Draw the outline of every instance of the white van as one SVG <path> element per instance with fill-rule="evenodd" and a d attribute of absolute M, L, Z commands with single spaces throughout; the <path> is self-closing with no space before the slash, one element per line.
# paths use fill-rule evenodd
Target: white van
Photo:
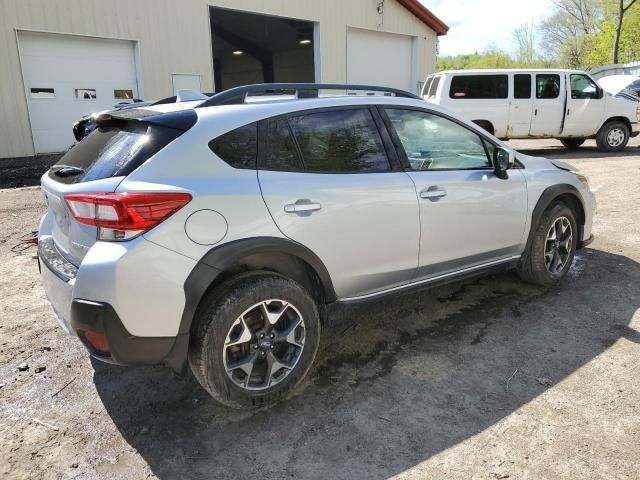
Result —
<path fill-rule="evenodd" d="M 588 138 L 595 138 L 599 149 L 606 151 L 619 151 L 625 147 L 630 137 L 636 137 L 640 132 L 640 107 L 635 103 L 609 95 L 585 72 L 573 70 L 522 69 L 473 70 L 445 71 L 428 76 L 422 90 L 422 95 L 425 100 L 445 107 L 476 123 L 501 139 L 557 137 L 567 148 L 578 148 Z"/>

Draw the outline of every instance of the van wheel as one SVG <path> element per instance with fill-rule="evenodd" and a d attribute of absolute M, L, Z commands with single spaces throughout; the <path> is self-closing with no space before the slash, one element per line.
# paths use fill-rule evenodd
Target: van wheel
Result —
<path fill-rule="evenodd" d="M 562 138 L 564 139 L 559 139 L 565 148 L 572 150 L 578 149 L 586 140 L 587 139 L 581 138 Z"/>
<path fill-rule="evenodd" d="M 226 405 L 236 408 L 268 406 L 283 398 L 303 380 L 310 368 L 317 353 L 320 337 L 320 318 L 316 304 L 307 292 L 297 283 L 287 278 L 271 274 L 254 274 L 238 277 L 207 295 L 197 310 L 189 348 L 189 361 L 194 375 L 202 386 L 217 400 Z"/>
<path fill-rule="evenodd" d="M 493 135 L 495 132 L 495 130 L 491 122 L 484 120 L 473 120 L 473 124 L 474 123 L 485 130 L 486 131 Z"/>
<path fill-rule="evenodd" d="M 628 142 L 630 137 L 629 129 L 623 122 L 613 121 L 604 125 L 598 133 L 596 137 L 596 142 L 598 147 L 601 151 L 614 152 L 624 149 Z"/>
<path fill-rule="evenodd" d="M 570 269 L 575 254 L 578 231 L 574 213 L 565 203 L 555 202 L 550 205 L 541 218 L 533 233 L 533 237 L 528 250 L 522 258 L 518 274 L 524 281 L 544 286 L 549 286 L 563 278 Z"/>

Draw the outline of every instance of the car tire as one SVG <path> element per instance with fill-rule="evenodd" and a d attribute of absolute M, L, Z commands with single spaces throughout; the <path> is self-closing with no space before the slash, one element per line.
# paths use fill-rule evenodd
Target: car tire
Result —
<path fill-rule="evenodd" d="M 534 229 L 528 249 L 522 259 L 518 272 L 521 279 L 527 282 L 543 286 L 550 286 L 563 278 L 570 269 L 575 253 L 578 237 L 578 229 L 573 210 L 565 204 L 560 202 L 554 202 L 547 209 Z"/>
<path fill-rule="evenodd" d="M 254 408 L 268 406 L 287 396 L 306 376 L 315 358 L 320 340 L 321 324 L 317 305 L 307 291 L 297 283 L 285 277 L 270 273 L 242 275 L 215 289 L 204 298 L 197 310 L 189 348 L 189 361 L 194 375 L 201 385 L 219 402 L 234 408 Z"/>
<path fill-rule="evenodd" d="M 583 145 L 586 140 L 585 138 L 562 138 L 564 139 L 559 139 L 561 143 L 562 143 L 564 147 L 570 150 L 574 150 L 578 149 L 581 145 Z"/>
<path fill-rule="evenodd" d="M 629 128 L 623 122 L 613 121 L 606 124 L 601 128 L 596 137 L 596 142 L 599 150 L 607 152 L 615 152 L 620 151 L 625 148 L 629 140 L 630 136 Z"/>

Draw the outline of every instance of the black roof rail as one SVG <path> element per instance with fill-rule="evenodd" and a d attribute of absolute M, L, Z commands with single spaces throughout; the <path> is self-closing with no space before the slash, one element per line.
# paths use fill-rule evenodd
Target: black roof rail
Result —
<path fill-rule="evenodd" d="M 334 84 L 308 83 L 264 83 L 239 86 L 214 94 L 208 99 L 197 105 L 196 108 L 204 107 L 245 103 L 246 98 L 251 94 L 282 94 L 292 92 L 299 98 L 318 98 L 320 90 L 343 90 L 356 91 L 379 92 L 386 94 L 392 94 L 397 97 L 416 99 L 422 100 L 422 98 L 412 93 L 403 90 L 387 87 L 364 85 Z"/>

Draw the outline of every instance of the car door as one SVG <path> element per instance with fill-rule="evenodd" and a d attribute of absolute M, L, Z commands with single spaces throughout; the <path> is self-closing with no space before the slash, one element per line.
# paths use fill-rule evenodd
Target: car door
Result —
<path fill-rule="evenodd" d="M 564 105 L 566 92 L 564 85 L 564 77 L 556 73 L 536 73 L 535 94 L 533 105 L 533 112 L 530 133 L 531 136 L 545 137 L 555 137 L 560 135 L 563 123 L 564 115 Z"/>
<path fill-rule="evenodd" d="M 387 132 L 383 129 L 377 111 L 365 106 L 301 112 L 264 120 L 259 124 L 258 176 L 265 203 L 278 227 L 287 237 L 308 247 L 322 260 L 330 274 L 337 294 L 341 298 L 359 296 L 404 283 L 413 278 L 417 267 L 420 232 L 417 198 L 412 180 L 400 169 L 396 158 L 389 159 L 387 151 L 394 155 Z"/>
<path fill-rule="evenodd" d="M 569 78 L 570 94 L 567 100 L 567 107 L 564 128 L 562 132 L 562 136 L 588 136 L 594 134 L 600 126 L 604 114 L 605 106 L 605 100 L 602 98 L 600 89 L 592 79 L 586 74 L 573 74 L 568 74 Z"/>
<path fill-rule="evenodd" d="M 496 145 L 472 129 L 450 118 L 425 110 L 393 107 L 384 109 L 388 124 L 404 159 L 407 172 L 415 184 L 420 206 L 421 236 L 418 277 L 429 277 L 494 262 L 511 259 L 519 254 L 523 239 L 527 210 L 526 180 L 519 169 L 509 170 L 507 179 L 500 179 L 495 174 L 490 161 Z"/>
<path fill-rule="evenodd" d="M 531 126 L 533 101 L 532 96 L 532 75 L 529 73 L 518 73 L 512 75 L 513 88 L 512 93 L 512 97 L 509 103 L 509 118 L 507 132 L 507 138 L 527 137 L 529 134 Z"/>

